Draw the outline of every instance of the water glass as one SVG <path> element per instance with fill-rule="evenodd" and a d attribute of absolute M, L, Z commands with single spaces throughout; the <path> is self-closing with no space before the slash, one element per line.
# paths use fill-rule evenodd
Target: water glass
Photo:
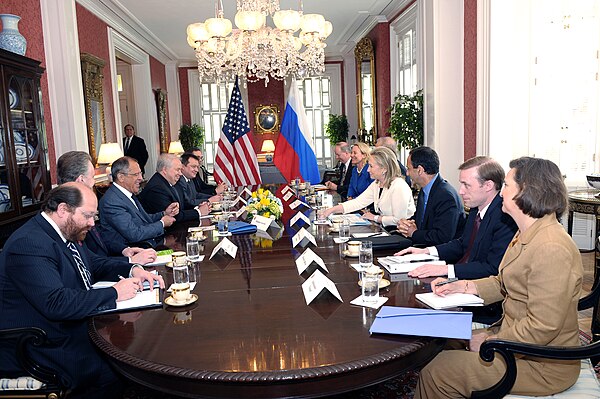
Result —
<path fill-rule="evenodd" d="M 186 239 L 186 256 L 188 261 L 195 261 L 199 259 L 200 255 L 200 249 L 199 242 L 195 235 L 189 235 Z"/>
<path fill-rule="evenodd" d="M 217 226 L 219 235 L 227 235 L 229 231 L 228 230 L 228 223 L 229 215 L 225 213 L 218 215 Z"/>
<path fill-rule="evenodd" d="M 350 238 L 350 225 L 347 219 L 344 219 L 340 226 L 339 237 L 340 239 L 344 241 L 348 241 Z"/>
<path fill-rule="evenodd" d="M 374 303 L 378 301 L 379 295 L 379 282 L 380 276 L 379 272 L 373 273 L 368 270 L 364 270 L 361 274 L 361 291 L 363 302 Z"/>
<path fill-rule="evenodd" d="M 171 294 L 174 300 L 180 303 L 185 302 L 189 299 L 190 295 L 189 272 L 187 262 L 181 263 L 173 263 L 173 276 L 174 282 L 171 288 Z"/>
<path fill-rule="evenodd" d="M 365 269 L 372 266 L 373 262 L 372 241 L 365 240 L 361 242 L 359 252 L 359 263 L 362 269 Z"/>

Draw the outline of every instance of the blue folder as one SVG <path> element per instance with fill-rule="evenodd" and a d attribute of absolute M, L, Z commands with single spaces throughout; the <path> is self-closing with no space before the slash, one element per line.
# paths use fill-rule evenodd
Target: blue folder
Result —
<path fill-rule="evenodd" d="M 471 339 L 472 312 L 464 312 L 411 308 L 401 307 L 383 306 L 376 316 L 369 333 L 396 334 L 463 339 Z"/>
<path fill-rule="evenodd" d="M 248 234 L 255 233 L 257 230 L 257 226 L 246 222 L 240 221 L 230 221 L 229 224 L 228 228 L 231 233 L 235 235 L 242 234 Z"/>

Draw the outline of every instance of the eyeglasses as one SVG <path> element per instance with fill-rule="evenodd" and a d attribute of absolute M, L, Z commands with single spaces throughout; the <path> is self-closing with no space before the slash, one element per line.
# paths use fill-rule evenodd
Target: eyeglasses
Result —
<path fill-rule="evenodd" d="M 141 172 L 133 173 L 122 173 L 129 176 L 141 177 L 142 176 L 142 172 L 140 171 Z"/>

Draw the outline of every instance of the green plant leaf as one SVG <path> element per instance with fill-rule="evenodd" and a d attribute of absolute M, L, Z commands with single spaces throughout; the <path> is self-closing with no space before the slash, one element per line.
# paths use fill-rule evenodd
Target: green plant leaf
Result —
<path fill-rule="evenodd" d="M 330 139 L 330 143 L 333 145 L 347 140 L 348 136 L 349 126 L 346 115 L 341 115 L 329 114 L 329 120 L 326 126 L 325 130 L 326 136 Z"/>
<path fill-rule="evenodd" d="M 423 145 L 424 137 L 423 102 L 423 94 L 421 89 L 412 95 L 398 95 L 389 109 L 391 114 L 390 121 L 390 125 L 387 132 L 397 141 L 399 148 L 406 148 L 411 149 Z"/>
<path fill-rule="evenodd" d="M 179 134 L 179 139 L 185 151 L 189 151 L 192 147 L 201 147 L 204 142 L 205 133 L 203 127 L 197 124 L 190 125 L 184 124 L 180 127 Z"/>

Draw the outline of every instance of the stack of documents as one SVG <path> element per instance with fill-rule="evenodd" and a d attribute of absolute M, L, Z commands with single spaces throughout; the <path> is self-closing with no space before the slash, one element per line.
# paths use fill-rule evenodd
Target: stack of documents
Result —
<path fill-rule="evenodd" d="M 430 292 L 431 293 L 423 293 L 414 295 L 416 298 L 427 305 L 435 309 L 441 309 L 465 306 L 483 306 L 484 300 L 476 295 L 459 293 L 449 294 L 443 297 Z"/>
<path fill-rule="evenodd" d="M 348 220 L 348 221 L 351 226 L 370 225 L 371 223 L 367 220 L 362 218 L 361 215 L 357 214 L 345 214 L 339 215 L 330 215 L 329 218 L 332 222 L 338 222 L 342 223 L 344 220 Z"/>
<path fill-rule="evenodd" d="M 387 269 L 391 273 L 406 273 L 416 268 L 425 264 L 444 265 L 447 263 L 438 259 L 440 258 L 430 255 L 424 254 L 408 254 L 401 256 L 390 256 L 377 259 L 379 263 Z"/>
<path fill-rule="evenodd" d="M 372 233 L 374 232 L 362 233 L 352 233 L 352 237 L 355 238 L 364 238 L 381 237 L 385 237 L 389 236 L 389 233 L 382 231 L 383 232 L 378 232 Z"/>
<path fill-rule="evenodd" d="M 379 312 L 370 328 L 370 333 L 397 334 L 421 336 L 453 338 L 458 339 L 471 339 L 471 332 L 472 312 L 466 312 L 442 311 L 435 310 L 399 307 L 383 306 Z"/>

